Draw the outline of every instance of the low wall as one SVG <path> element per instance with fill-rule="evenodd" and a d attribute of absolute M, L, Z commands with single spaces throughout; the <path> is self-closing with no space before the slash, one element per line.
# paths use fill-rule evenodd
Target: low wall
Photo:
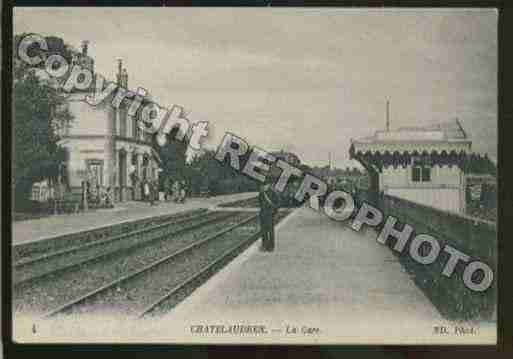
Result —
<path fill-rule="evenodd" d="M 471 257 L 470 261 L 477 260 L 484 262 L 490 266 L 494 272 L 495 278 L 490 288 L 483 292 L 473 292 L 465 286 L 462 279 L 463 272 L 465 265 L 460 262 L 449 279 L 441 273 L 450 255 L 442 250 L 437 260 L 429 265 L 418 264 L 408 254 L 408 247 L 401 253 L 397 253 L 399 260 L 405 269 L 412 275 L 415 282 L 444 316 L 450 319 L 491 319 L 494 314 L 497 298 L 497 231 L 495 223 L 426 206 L 388 195 L 373 196 L 367 192 L 360 191 L 358 200 L 370 203 L 382 210 L 385 217 L 391 215 L 395 217 L 402 223 L 398 228 L 402 228 L 402 224 L 407 223 L 415 229 L 411 239 L 417 234 L 424 233 L 437 238 L 442 248 L 447 244 L 466 254 Z M 394 244 L 393 240 L 388 242 L 390 246 Z"/>

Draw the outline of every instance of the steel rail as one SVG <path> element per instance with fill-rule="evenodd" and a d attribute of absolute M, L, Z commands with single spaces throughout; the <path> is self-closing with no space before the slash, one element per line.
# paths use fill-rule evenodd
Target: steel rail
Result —
<path fill-rule="evenodd" d="M 250 244 L 255 241 L 261 236 L 261 232 L 259 231 L 235 246 L 234 246 L 223 253 L 211 262 L 203 267 L 197 272 L 184 280 L 154 302 L 148 306 L 137 315 L 138 318 L 141 318 L 155 310 L 160 304 L 189 284 L 193 282 L 200 277 L 212 269 L 212 268 L 221 263 L 228 257 L 233 254 L 235 254 L 243 247 L 249 243 Z"/>
<path fill-rule="evenodd" d="M 114 255 L 120 254 L 128 251 L 132 251 L 144 246 L 163 239 L 164 238 L 170 236 L 174 236 L 197 228 L 207 224 L 223 220 L 233 215 L 229 214 L 216 216 L 193 224 L 188 226 L 177 229 L 164 235 L 157 236 L 154 238 L 136 243 L 130 246 L 99 254 L 99 255 L 72 263 L 46 272 L 42 272 L 14 282 L 14 286 L 18 286 L 27 282 L 41 279 L 47 276 L 54 274 L 90 263 L 108 258 Z M 160 229 L 160 224 L 159 228 L 152 226 L 152 230 Z M 195 219 L 201 217 L 201 215 L 193 218 Z"/>
<path fill-rule="evenodd" d="M 127 220 L 120 222 L 68 233 L 56 235 L 51 237 L 42 238 L 42 239 L 25 243 L 20 243 L 13 245 L 13 252 L 19 259 L 16 261 L 21 263 L 35 256 L 31 253 L 35 251 L 33 247 L 37 247 L 42 244 L 47 246 L 51 243 L 59 243 L 68 241 L 71 239 L 76 239 L 83 240 L 90 236 L 99 237 L 100 239 L 104 237 L 111 236 L 116 232 L 123 231 L 127 228 L 132 228 L 149 223 L 162 223 L 169 220 L 182 218 L 196 214 L 208 212 L 207 208 L 200 208 L 169 214 L 164 214 L 136 219 Z M 76 244 L 64 245 L 65 248 Z M 93 241 L 98 240 L 96 237 Z"/>
<path fill-rule="evenodd" d="M 243 225 L 257 218 L 257 215 L 244 219 L 242 221 L 193 243 L 172 253 L 137 270 L 127 274 L 104 285 L 87 293 L 60 306 L 41 316 L 45 318 L 51 317 L 59 313 L 66 311 L 79 304 L 105 291 L 144 273 L 145 273 L 154 269 L 158 266 L 171 260 L 179 256 L 219 237 L 230 231 Z"/>
<path fill-rule="evenodd" d="M 23 259 L 13 263 L 13 267 L 17 268 L 32 264 L 57 257 L 93 247 L 117 241 L 129 237 L 161 228 L 169 225 L 178 224 L 199 218 L 205 215 L 205 213 L 199 213 L 201 214 L 179 217 L 157 225 L 151 226 L 106 238 L 107 239 L 101 239 L 86 243 L 77 245 L 59 250 L 33 258 Z"/>

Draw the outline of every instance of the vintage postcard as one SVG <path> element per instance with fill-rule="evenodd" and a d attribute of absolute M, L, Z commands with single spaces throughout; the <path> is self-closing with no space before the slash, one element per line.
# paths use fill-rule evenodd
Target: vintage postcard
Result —
<path fill-rule="evenodd" d="M 13 340 L 18 343 L 403 344 L 496 344 L 497 338 L 497 130 L 498 13 L 496 9 L 304 8 L 132 8 L 14 7 L 12 72 L 12 318 Z"/>

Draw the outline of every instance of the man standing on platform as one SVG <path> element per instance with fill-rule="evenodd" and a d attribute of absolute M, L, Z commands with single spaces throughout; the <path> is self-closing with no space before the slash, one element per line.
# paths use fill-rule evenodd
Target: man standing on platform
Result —
<path fill-rule="evenodd" d="M 160 200 L 160 195 L 159 197 L 160 191 L 159 184 L 157 180 L 153 180 L 152 183 L 152 192 L 153 204 L 151 205 L 158 205 Z"/>
<path fill-rule="evenodd" d="M 164 200 L 167 202 L 169 199 L 171 195 L 171 185 L 172 187 L 171 179 L 168 177 L 167 177 L 164 182 Z"/>
<path fill-rule="evenodd" d="M 173 193 L 172 197 L 174 202 L 177 203 L 179 202 L 180 198 L 180 184 L 179 180 L 176 180 L 173 185 L 172 188 Z"/>
<path fill-rule="evenodd" d="M 148 180 L 144 179 L 143 182 L 143 197 L 144 201 L 149 201 L 150 199 L 150 186 Z"/>
<path fill-rule="evenodd" d="M 269 183 L 267 183 L 260 187 L 259 196 L 260 213 L 259 211 L 262 236 L 262 244 L 261 251 L 271 252 L 274 250 L 275 242 L 273 217 L 279 207 L 278 200 L 278 195 L 274 191 Z"/>

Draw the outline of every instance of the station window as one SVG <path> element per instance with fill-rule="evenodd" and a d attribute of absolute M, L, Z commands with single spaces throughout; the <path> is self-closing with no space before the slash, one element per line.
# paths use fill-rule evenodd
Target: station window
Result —
<path fill-rule="evenodd" d="M 40 187 L 36 185 L 34 185 L 32 189 L 32 200 L 36 201 L 40 201 Z"/>
<path fill-rule="evenodd" d="M 431 180 L 431 164 L 426 161 L 421 159 L 422 158 L 415 158 L 413 159 L 412 170 L 412 181 L 415 182 L 430 182 Z"/>

